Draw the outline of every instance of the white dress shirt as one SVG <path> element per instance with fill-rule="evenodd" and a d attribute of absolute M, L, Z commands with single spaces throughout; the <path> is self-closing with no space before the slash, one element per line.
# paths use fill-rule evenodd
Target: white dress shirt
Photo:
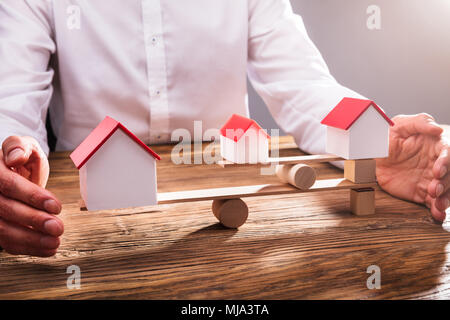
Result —
<path fill-rule="evenodd" d="M 362 97 L 337 83 L 331 75 L 319 52 L 308 37 L 300 16 L 294 14 L 288 0 L 78 0 L 0 0 L 0 142 L 10 135 L 28 135 L 36 138 L 48 154 L 45 119 L 48 109 L 57 140 L 57 150 L 69 150 L 75 148 L 107 114 L 121 122 L 147 144 L 168 142 L 172 131 L 178 128 L 185 128 L 192 132 L 194 120 L 203 120 L 203 129 L 218 128 L 234 113 L 248 116 L 246 74 L 264 101 L 277 123 L 284 131 L 292 135 L 302 149 L 311 153 L 325 152 L 325 129 L 319 122 L 344 96 Z"/>

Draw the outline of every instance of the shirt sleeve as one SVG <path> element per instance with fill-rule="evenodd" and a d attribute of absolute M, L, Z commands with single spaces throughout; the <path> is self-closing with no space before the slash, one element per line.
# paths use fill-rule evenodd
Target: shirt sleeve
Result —
<path fill-rule="evenodd" d="M 249 0 L 249 37 L 248 60 L 248 76 L 255 89 L 265 102 L 278 125 L 287 133 L 293 136 L 298 146 L 303 150 L 309 153 L 319 154 L 325 152 L 326 140 L 326 128 L 319 123 L 343 97 L 365 98 L 357 93 L 341 85 L 334 79 L 320 53 L 308 36 L 301 17 L 295 14 L 288 0 Z"/>
<path fill-rule="evenodd" d="M 49 66 L 50 57 L 55 51 L 55 44 L 52 38 L 51 15 L 51 1 L 41 0 L 0 0 L 0 144 L 10 135 L 21 135 L 32 136 L 38 141 L 44 152 L 48 155 L 47 135 L 45 125 L 46 115 L 52 94 L 52 87 L 53 71 Z"/>

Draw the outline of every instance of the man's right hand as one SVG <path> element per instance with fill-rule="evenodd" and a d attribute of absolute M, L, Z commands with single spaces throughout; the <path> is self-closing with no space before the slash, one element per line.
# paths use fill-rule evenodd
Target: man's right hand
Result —
<path fill-rule="evenodd" d="M 49 166 L 47 158 L 36 140 L 30 137 L 11 136 L 4 141 L 0 155 L 0 245 L 7 253 L 30 255 L 44 257 L 54 256 L 60 243 L 59 236 L 63 234 L 64 228 L 62 221 L 53 215 L 59 214 L 61 210 L 61 203 L 52 193 L 45 189 L 49 173 Z"/>

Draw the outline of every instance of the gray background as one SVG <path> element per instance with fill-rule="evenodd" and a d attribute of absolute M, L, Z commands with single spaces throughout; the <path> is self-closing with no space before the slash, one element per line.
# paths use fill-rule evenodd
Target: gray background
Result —
<path fill-rule="evenodd" d="M 385 109 L 389 116 L 422 112 L 427 112 L 433 115 L 439 123 L 450 124 L 450 0 L 291 0 L 294 11 L 302 16 L 309 35 L 321 52 L 333 75 L 340 83 L 375 101 Z M 262 126 L 269 129 L 277 127 L 264 103 L 249 85 L 249 101 L 251 117 L 258 121 Z M 381 30 L 369 30 L 365 24 L 369 16 L 366 12 L 368 6 L 374 4 L 381 8 Z"/>

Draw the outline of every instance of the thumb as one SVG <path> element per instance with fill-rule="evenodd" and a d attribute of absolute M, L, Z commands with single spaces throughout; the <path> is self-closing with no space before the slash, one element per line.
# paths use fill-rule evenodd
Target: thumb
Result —
<path fill-rule="evenodd" d="M 3 142 L 2 149 L 5 161 L 5 164 L 9 167 L 18 167 L 23 165 L 27 163 L 32 153 L 33 147 L 32 142 L 24 137 L 14 136 L 10 136 Z"/>

